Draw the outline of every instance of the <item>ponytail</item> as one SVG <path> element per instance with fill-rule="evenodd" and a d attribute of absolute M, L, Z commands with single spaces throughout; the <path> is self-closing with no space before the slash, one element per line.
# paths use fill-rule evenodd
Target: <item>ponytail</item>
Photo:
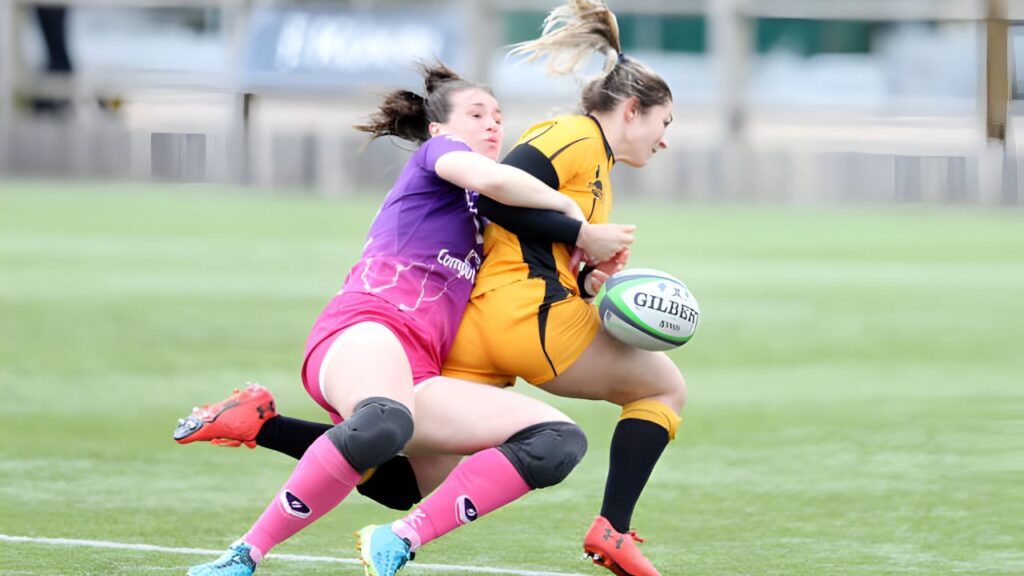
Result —
<path fill-rule="evenodd" d="M 526 55 L 525 62 L 532 62 L 544 57 L 548 58 L 547 71 L 549 75 L 567 75 L 576 72 L 593 53 L 603 54 L 605 58 L 602 74 L 584 87 L 580 107 L 584 113 L 609 111 L 622 100 L 636 95 L 642 110 L 671 101 L 672 95 L 667 83 L 658 74 L 635 59 L 627 57 L 622 51 L 617 20 L 603 0 L 569 0 L 567 4 L 554 9 L 545 19 L 541 36 L 534 40 L 514 45 L 509 55 Z"/>

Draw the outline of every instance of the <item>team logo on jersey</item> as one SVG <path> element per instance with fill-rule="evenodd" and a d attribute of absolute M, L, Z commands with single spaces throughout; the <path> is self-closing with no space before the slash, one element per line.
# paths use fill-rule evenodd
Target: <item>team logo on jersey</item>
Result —
<path fill-rule="evenodd" d="M 595 180 L 587 184 L 593 195 L 597 199 L 603 199 L 603 184 L 600 178 L 600 174 L 601 168 L 599 164 L 595 173 Z"/>
<path fill-rule="evenodd" d="M 447 249 L 442 249 L 437 256 L 437 261 L 444 266 L 455 271 L 459 277 L 467 278 L 470 282 L 475 281 L 475 275 L 481 264 L 481 259 L 475 250 L 471 250 L 463 260 L 451 255 Z"/>
<path fill-rule="evenodd" d="M 466 524 L 475 520 L 478 518 L 478 512 L 476 507 L 467 495 L 463 495 L 458 497 L 455 504 L 456 506 L 456 513 L 457 519 L 460 524 Z"/>
<path fill-rule="evenodd" d="M 304 502 L 288 490 L 283 490 L 280 494 L 280 500 L 281 504 L 287 513 L 302 519 L 309 517 L 312 511 Z"/>

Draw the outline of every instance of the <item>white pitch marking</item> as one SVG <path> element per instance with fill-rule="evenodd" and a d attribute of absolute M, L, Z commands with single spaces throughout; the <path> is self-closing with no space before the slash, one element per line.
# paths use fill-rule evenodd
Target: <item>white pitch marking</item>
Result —
<path fill-rule="evenodd" d="M 77 539 L 13 536 L 0 534 L 0 542 L 47 544 L 48 545 L 102 548 L 180 554 L 219 556 L 224 551 L 198 548 L 176 548 L 145 544 L 135 544 L 107 541 Z M 464 572 L 482 574 L 503 574 L 517 576 L 589 576 L 575 573 L 535 571 L 497 568 L 420 563 L 415 562 L 406 566 L 412 569 Z M 334 557 L 271 553 L 266 557 L 280 560 L 293 561 L 361 565 L 360 560 Z"/>

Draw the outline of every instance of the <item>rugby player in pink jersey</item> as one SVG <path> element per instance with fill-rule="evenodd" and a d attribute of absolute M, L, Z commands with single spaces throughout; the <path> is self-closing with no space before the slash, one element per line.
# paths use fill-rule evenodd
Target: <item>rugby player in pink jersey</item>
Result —
<path fill-rule="evenodd" d="M 577 204 L 525 172 L 496 163 L 503 135 L 499 105 L 488 88 L 463 80 L 443 65 L 424 66 L 425 97 L 404 90 L 391 93 L 366 125 L 357 127 L 376 136 L 391 135 L 421 144 L 402 171 L 370 228 L 361 260 L 351 270 L 342 288 L 317 319 L 306 345 L 301 379 L 309 393 L 330 415 L 335 425 L 317 437 L 256 523 L 217 560 L 190 568 L 192 576 L 249 576 L 271 549 L 337 506 L 367 473 L 398 455 L 450 455 L 437 469 L 451 473 L 422 505 L 416 547 L 536 489 L 559 483 L 582 458 L 587 444 L 583 433 L 566 415 L 539 401 L 507 390 L 437 377 L 457 330 L 482 258 L 482 240 L 475 205 L 477 192 L 507 205 L 560 211 L 584 221 Z M 632 226 L 586 224 L 577 243 L 594 259 L 606 260 L 633 242 Z M 410 543 L 385 529 L 372 547 L 397 565 L 383 569 L 394 572 L 410 558 Z M 363 558 L 374 572 L 378 563 L 366 550 Z M 451 459 L 469 456 L 451 470 Z M 415 460 L 429 468 L 431 457 Z"/>

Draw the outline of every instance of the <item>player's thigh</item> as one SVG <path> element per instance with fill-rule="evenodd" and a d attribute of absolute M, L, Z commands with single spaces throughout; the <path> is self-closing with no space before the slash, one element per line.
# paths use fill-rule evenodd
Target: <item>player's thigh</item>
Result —
<path fill-rule="evenodd" d="M 586 349 L 600 328 L 600 322 L 594 307 L 577 296 L 557 302 L 549 307 L 539 307 L 539 303 L 543 301 L 545 286 L 538 278 L 536 282 L 520 282 L 514 288 L 494 290 L 493 294 L 504 294 L 501 299 L 502 311 L 491 315 L 506 314 L 511 320 L 491 330 L 489 354 L 495 366 L 503 373 L 516 375 L 533 384 L 540 384 L 567 370 Z"/>
<path fill-rule="evenodd" d="M 439 486 L 462 459 L 462 455 L 439 454 L 427 456 L 410 457 L 409 462 L 414 472 L 421 495 L 427 495 Z"/>
<path fill-rule="evenodd" d="M 502 345 L 498 335 L 507 334 L 513 325 L 505 309 L 492 306 L 495 291 L 475 296 L 468 303 L 452 346 L 441 370 L 444 376 L 476 382 L 498 385 L 510 384 L 515 381 L 515 376 L 507 373 L 502 373 L 491 355 L 492 350 L 500 350 Z"/>
<path fill-rule="evenodd" d="M 321 368 L 321 386 L 325 400 L 344 418 L 348 418 L 357 404 L 366 398 L 375 397 L 385 397 L 398 401 L 414 413 L 412 373 L 407 355 L 398 337 L 388 328 L 381 324 L 373 322 L 363 322 L 346 328 L 331 345 Z"/>
<path fill-rule="evenodd" d="M 547 392 L 566 397 L 609 401 L 620 405 L 646 398 L 662 398 L 679 408 L 685 400 L 685 382 L 678 368 L 665 353 L 646 351 L 624 344 L 613 338 L 604 330 L 600 330 L 587 348 L 570 367 L 554 379 L 540 385 Z"/>
<path fill-rule="evenodd" d="M 541 401 L 507 389 L 444 377 L 438 377 L 420 384 L 416 393 L 417 418 L 413 437 L 404 450 L 410 457 L 434 454 L 470 454 L 503 444 L 508 438 L 527 427 L 539 423 L 556 421 L 571 422 L 565 414 Z"/>

